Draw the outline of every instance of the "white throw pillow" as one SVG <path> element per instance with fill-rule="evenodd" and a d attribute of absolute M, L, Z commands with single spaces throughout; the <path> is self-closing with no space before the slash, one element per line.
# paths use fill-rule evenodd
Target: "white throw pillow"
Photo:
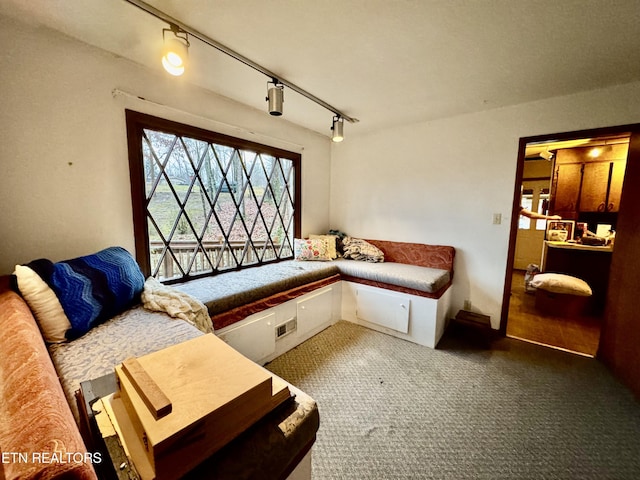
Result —
<path fill-rule="evenodd" d="M 35 317 L 42 332 L 44 338 L 47 343 L 59 343 L 67 341 L 65 334 L 67 330 L 72 327 L 55 293 L 35 271 L 28 267 L 21 265 L 16 265 L 14 273 L 17 279 L 18 287 L 22 296 L 25 300 Z"/>
<path fill-rule="evenodd" d="M 569 275 L 554 273 L 542 273 L 534 276 L 533 280 L 530 283 L 531 286 L 554 293 L 575 295 L 578 296 L 585 296 L 587 297 L 592 295 L 592 290 L 586 282 L 578 278 Z"/>

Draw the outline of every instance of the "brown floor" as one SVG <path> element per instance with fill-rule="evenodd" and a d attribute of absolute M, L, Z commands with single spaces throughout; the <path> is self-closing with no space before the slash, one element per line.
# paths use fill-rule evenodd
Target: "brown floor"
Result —
<path fill-rule="evenodd" d="M 508 336 L 595 357 L 599 340 L 602 317 L 584 315 L 580 316 L 561 317 L 542 314 L 535 306 L 535 295 L 524 292 L 524 271 L 514 270 L 513 274 L 506 335 Z"/>

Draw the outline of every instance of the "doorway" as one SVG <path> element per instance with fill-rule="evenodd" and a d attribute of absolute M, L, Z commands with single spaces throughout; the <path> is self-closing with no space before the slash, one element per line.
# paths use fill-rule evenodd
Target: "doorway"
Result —
<path fill-rule="evenodd" d="M 608 221 L 615 230 L 616 208 L 608 206 L 608 201 L 603 202 L 600 211 L 585 207 L 580 211 L 580 195 L 583 207 L 592 194 L 583 188 L 589 180 L 589 167 L 585 178 L 584 166 L 577 169 L 580 173 L 580 181 L 576 183 L 577 201 L 573 210 L 567 210 L 554 200 L 575 194 L 559 180 L 559 167 L 566 168 L 566 162 L 571 163 L 571 169 L 576 170 L 577 155 L 589 151 L 611 152 L 607 158 L 595 159 L 600 167 L 606 160 L 609 175 L 604 181 L 606 196 L 617 187 L 611 187 L 613 161 L 609 162 L 609 157 L 622 155 L 619 144 L 628 148 L 630 133 L 628 126 L 520 139 L 517 175 L 514 191 L 514 205 L 501 324 L 501 332 L 508 336 L 592 357 L 597 354 L 604 317 L 604 308 L 590 308 L 580 312 L 558 313 L 541 308 L 537 301 L 535 289 L 525 288 L 525 276 L 527 269 L 572 274 L 572 268 L 563 265 L 561 269 L 545 268 L 545 256 L 551 244 L 545 241 L 547 221 L 526 218 L 519 215 L 520 206 L 542 214 L 559 214 L 565 219 L 581 223 L 588 222 L 589 228 L 594 230 Z M 584 249 L 580 237 L 568 239 L 566 248 L 576 250 Z M 598 298 L 606 297 L 606 282 L 604 287 L 598 285 Z M 579 275 L 572 275 L 580 278 L 583 272 L 578 271 Z M 619 180 L 621 189 L 623 176 Z M 623 157 L 626 163 L 626 149 Z M 608 262 L 604 268 L 608 271 Z"/>

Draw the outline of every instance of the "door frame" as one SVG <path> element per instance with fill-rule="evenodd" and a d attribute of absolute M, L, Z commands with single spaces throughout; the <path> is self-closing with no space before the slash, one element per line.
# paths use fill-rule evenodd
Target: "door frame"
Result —
<path fill-rule="evenodd" d="M 512 284 L 513 264 L 515 256 L 515 250 L 518 221 L 520 209 L 520 189 L 523 177 L 526 145 L 532 143 L 573 140 L 621 134 L 640 134 L 640 123 L 591 129 L 523 137 L 519 138 L 516 175 L 513 192 L 512 210 L 507 262 L 506 267 L 501 314 L 499 331 L 502 336 L 506 336 L 510 298 Z"/>

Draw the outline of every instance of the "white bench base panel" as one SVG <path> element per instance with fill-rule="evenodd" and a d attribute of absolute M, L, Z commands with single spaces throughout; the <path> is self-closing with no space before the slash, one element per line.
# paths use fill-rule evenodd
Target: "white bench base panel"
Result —
<path fill-rule="evenodd" d="M 417 296 L 347 281 L 340 281 L 250 316 L 239 322 L 214 332 L 222 339 L 251 360 L 263 365 L 295 347 L 341 319 L 353 322 L 369 328 L 425 346 L 435 348 L 444 332 L 450 313 L 451 287 L 438 299 Z M 296 329 L 279 338 L 276 335 L 276 329 L 293 321 L 297 324 Z"/>
<path fill-rule="evenodd" d="M 248 358 L 262 365 L 272 360 L 305 341 L 336 322 L 340 319 L 341 295 L 340 281 L 331 285 L 323 287 L 271 308 L 254 314 L 237 323 L 216 331 L 216 335 Z M 278 328 L 292 321 L 296 322 L 296 329 L 277 339 L 276 332 Z"/>
<path fill-rule="evenodd" d="M 432 348 L 436 347 L 444 332 L 450 312 L 451 287 L 439 299 L 435 299 L 398 292 L 347 281 L 342 281 L 342 311 L 341 318 L 384 333 Z"/>

